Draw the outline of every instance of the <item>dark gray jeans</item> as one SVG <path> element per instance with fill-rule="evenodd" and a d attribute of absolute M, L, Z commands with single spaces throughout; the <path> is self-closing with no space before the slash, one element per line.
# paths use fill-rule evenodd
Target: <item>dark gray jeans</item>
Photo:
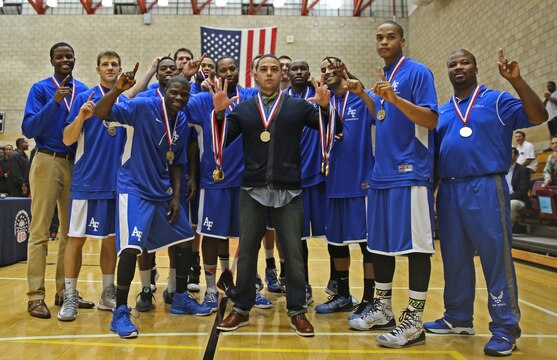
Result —
<path fill-rule="evenodd" d="M 240 191 L 240 231 L 239 254 L 237 266 L 237 283 L 234 310 L 242 314 L 248 314 L 255 302 L 255 283 L 257 271 L 257 260 L 261 242 L 266 230 L 268 216 L 270 215 L 276 230 L 278 238 L 282 246 L 286 269 L 286 295 L 288 315 L 292 316 L 307 312 L 305 306 L 305 281 L 301 239 L 303 230 L 303 201 L 299 195 L 284 207 L 276 208 L 264 206 L 250 196 L 244 189 Z"/>

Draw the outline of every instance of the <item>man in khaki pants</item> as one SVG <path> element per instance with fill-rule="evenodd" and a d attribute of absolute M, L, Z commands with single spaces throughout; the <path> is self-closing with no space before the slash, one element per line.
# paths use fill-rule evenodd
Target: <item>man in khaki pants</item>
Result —
<path fill-rule="evenodd" d="M 56 290 L 55 305 L 61 305 L 63 301 L 64 279 L 64 254 L 68 238 L 68 222 L 71 176 L 75 151 L 75 147 L 68 147 L 63 144 L 62 137 L 65 121 L 76 95 L 87 90 L 87 86 L 71 77 L 75 62 L 73 47 L 66 43 L 57 43 L 50 48 L 50 61 L 54 69 L 54 75 L 35 83 L 30 90 L 27 101 L 22 126 L 23 133 L 26 137 L 35 139 L 37 151 L 31 166 L 29 179 L 32 196 L 31 211 L 32 217 L 28 247 L 28 272 L 29 296 L 28 309 L 31 316 L 42 318 L 50 318 L 51 314 L 45 303 L 45 275 L 49 228 L 55 207 L 58 206 L 59 222 L 59 243 L 56 273 Z M 95 304 L 81 301 L 80 307 L 91 307 Z"/>

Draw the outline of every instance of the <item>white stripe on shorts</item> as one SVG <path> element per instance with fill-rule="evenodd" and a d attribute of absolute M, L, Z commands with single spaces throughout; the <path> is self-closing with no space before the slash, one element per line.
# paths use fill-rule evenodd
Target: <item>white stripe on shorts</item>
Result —
<path fill-rule="evenodd" d="M 428 197 L 429 188 L 422 186 L 411 186 L 411 195 L 410 214 L 411 220 L 412 242 L 413 252 L 434 253 L 433 242 L 430 213 L 430 209 Z"/>
<path fill-rule="evenodd" d="M 88 204 L 88 200 L 82 200 L 73 199 L 71 202 L 71 206 L 70 223 L 68 236 L 73 237 L 86 237 L 87 216 Z"/>
<path fill-rule="evenodd" d="M 119 194 L 118 204 L 119 210 L 119 217 L 120 225 L 118 230 L 120 235 L 119 237 L 120 249 L 123 249 L 129 246 L 129 238 L 128 215 L 128 194 Z"/>

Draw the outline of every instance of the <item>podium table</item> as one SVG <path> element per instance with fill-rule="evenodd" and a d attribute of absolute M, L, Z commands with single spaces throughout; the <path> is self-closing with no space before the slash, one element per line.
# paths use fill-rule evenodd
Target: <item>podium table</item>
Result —
<path fill-rule="evenodd" d="M 27 249 L 31 217 L 30 208 L 31 198 L 5 198 L 0 200 L 0 266 L 5 266 L 27 259 Z"/>

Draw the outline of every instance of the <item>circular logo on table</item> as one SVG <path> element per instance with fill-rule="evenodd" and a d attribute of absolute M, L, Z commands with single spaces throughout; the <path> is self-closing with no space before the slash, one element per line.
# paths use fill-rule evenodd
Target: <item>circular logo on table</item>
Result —
<path fill-rule="evenodd" d="M 30 219 L 28 213 L 24 210 L 19 210 L 15 217 L 14 226 L 14 234 L 18 243 L 23 243 L 28 239 L 29 233 L 29 229 Z"/>

